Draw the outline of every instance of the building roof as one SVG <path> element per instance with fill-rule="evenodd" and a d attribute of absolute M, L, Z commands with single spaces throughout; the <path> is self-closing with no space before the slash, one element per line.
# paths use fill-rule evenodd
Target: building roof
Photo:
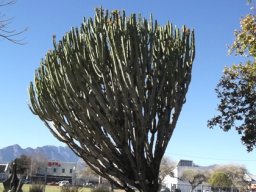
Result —
<path fill-rule="evenodd" d="M 194 165 L 194 164 L 192 160 L 181 160 L 178 162 L 178 166 L 180 166 L 193 167 Z"/>
<path fill-rule="evenodd" d="M 253 183 L 256 183 L 256 175 L 254 175 L 247 173 L 245 176 L 245 180 L 249 181 Z"/>

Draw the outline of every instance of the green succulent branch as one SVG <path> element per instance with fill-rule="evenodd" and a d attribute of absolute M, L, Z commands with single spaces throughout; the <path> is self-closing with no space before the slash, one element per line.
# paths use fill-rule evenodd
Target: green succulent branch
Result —
<path fill-rule="evenodd" d="M 85 19 L 80 28 L 74 28 L 58 42 L 54 39 L 54 49 L 48 52 L 36 71 L 34 82 L 29 86 L 30 106 L 32 112 L 40 117 L 57 139 L 65 143 L 79 156 L 83 158 L 92 169 L 116 185 L 128 191 L 133 191 L 132 186 L 140 190 L 149 192 L 158 190 L 158 175 L 160 163 L 177 122 L 191 79 L 191 71 L 195 53 L 194 32 L 184 27 L 180 30 L 169 23 L 164 26 L 160 26 L 151 17 L 149 21 L 133 14 L 128 18 L 124 12 L 114 11 L 110 13 L 98 8 L 94 18 Z"/>

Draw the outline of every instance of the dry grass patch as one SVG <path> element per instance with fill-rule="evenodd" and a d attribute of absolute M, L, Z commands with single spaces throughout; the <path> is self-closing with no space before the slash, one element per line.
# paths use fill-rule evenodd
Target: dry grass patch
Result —
<path fill-rule="evenodd" d="M 45 192 L 61 192 L 61 187 L 57 186 L 54 186 L 46 185 L 45 190 Z M 29 192 L 29 187 L 32 185 L 28 184 L 24 184 L 22 188 L 23 190 L 23 192 Z M 78 191 L 81 192 L 91 192 L 91 188 L 82 188 Z M 4 184 L 0 183 L 0 192 L 3 192 L 4 188 L 3 189 L 3 185 Z M 124 190 L 114 190 L 114 192 L 124 192 Z"/>

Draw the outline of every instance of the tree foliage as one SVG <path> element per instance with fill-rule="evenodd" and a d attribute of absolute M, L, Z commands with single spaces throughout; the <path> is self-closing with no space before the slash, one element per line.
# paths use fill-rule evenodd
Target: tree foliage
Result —
<path fill-rule="evenodd" d="M 28 174 L 29 169 L 30 171 L 31 165 L 31 157 L 25 155 L 21 155 L 21 156 L 17 158 L 12 162 L 16 163 L 16 168 L 17 174 L 19 174 L 23 175 Z"/>
<path fill-rule="evenodd" d="M 195 170 L 187 169 L 189 170 L 185 170 L 182 174 L 182 175 L 179 179 L 183 181 L 188 182 L 191 186 L 191 191 L 192 191 L 198 186 L 204 182 L 208 181 L 207 180 L 207 174 L 202 172 L 203 171 Z"/>
<path fill-rule="evenodd" d="M 214 172 L 220 172 L 225 173 L 232 182 L 232 186 L 240 190 L 246 190 L 248 186 L 248 182 L 245 179 L 245 175 L 247 172 L 246 168 L 245 168 L 241 166 L 233 165 L 226 165 L 218 167 L 217 167 Z"/>
<path fill-rule="evenodd" d="M 34 155 L 30 157 L 31 159 L 31 165 L 29 169 L 29 175 L 31 176 L 41 171 L 43 172 L 48 165 L 48 161 L 47 157 L 42 154 L 32 154 Z"/>
<path fill-rule="evenodd" d="M 240 20 L 241 28 L 239 31 L 235 31 L 235 36 L 236 38 L 233 44 L 230 48 L 230 53 L 234 53 L 236 55 L 240 55 L 244 56 L 249 59 L 245 64 L 241 64 L 233 65 L 224 69 L 224 73 L 219 82 L 215 90 L 220 101 L 217 110 L 221 113 L 208 121 L 208 126 L 211 128 L 218 126 L 225 131 L 229 131 L 233 127 L 241 136 L 242 143 L 246 146 L 248 151 L 252 151 L 256 144 L 256 74 L 256 65 L 255 61 L 256 55 L 256 16 L 252 14 L 248 14 L 248 15 Z"/>
<path fill-rule="evenodd" d="M 232 180 L 230 179 L 226 173 L 220 172 L 214 172 L 210 177 L 208 181 L 208 182 L 211 186 L 214 192 L 215 190 L 217 191 L 221 190 L 225 191 L 230 188 L 231 188 L 232 184 Z"/>
<path fill-rule="evenodd" d="M 162 182 L 165 176 L 170 175 L 175 167 L 176 163 L 169 158 L 165 156 L 162 159 L 160 166 L 159 173 L 159 178 L 161 182 Z"/>
<path fill-rule="evenodd" d="M 146 192 L 158 190 L 158 180 L 160 163 L 177 122 L 191 79 L 191 71 L 195 53 L 194 44 L 194 32 L 184 27 L 180 30 L 169 23 L 161 28 L 151 17 L 150 21 L 134 14 L 127 18 L 124 12 L 115 11 L 111 13 L 97 8 L 95 17 L 84 21 L 80 28 L 74 28 L 58 42 L 54 38 L 54 50 L 49 51 L 36 72 L 34 83 L 30 84 L 29 92 L 32 112 L 40 117 L 57 139 L 65 143 L 79 156 L 98 174 L 104 177 L 117 186 L 128 191 L 134 191 L 133 187 Z"/>

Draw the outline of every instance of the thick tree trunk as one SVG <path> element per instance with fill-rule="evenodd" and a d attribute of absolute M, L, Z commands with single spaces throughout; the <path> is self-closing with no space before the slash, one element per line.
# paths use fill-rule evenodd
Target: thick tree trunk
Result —
<path fill-rule="evenodd" d="M 155 182 L 156 183 L 152 182 L 148 182 L 145 178 L 145 180 L 142 181 L 144 182 L 140 182 L 140 186 L 137 186 L 137 189 L 136 189 L 132 187 L 128 187 L 124 189 L 127 192 L 136 192 L 134 191 L 138 192 L 136 191 L 143 192 L 156 192 L 160 191 L 161 185 L 159 183 Z"/>
<path fill-rule="evenodd" d="M 158 192 L 159 190 L 159 185 L 157 184 L 149 184 L 145 187 L 147 187 L 145 191 L 144 190 L 141 192 Z"/>
<path fill-rule="evenodd" d="M 158 192 L 159 190 L 159 186 L 161 185 L 157 184 L 146 184 L 148 185 L 144 185 L 144 187 L 140 189 L 137 189 L 141 192 Z M 129 192 L 135 192 L 132 190 L 130 191 L 126 191 Z"/>

